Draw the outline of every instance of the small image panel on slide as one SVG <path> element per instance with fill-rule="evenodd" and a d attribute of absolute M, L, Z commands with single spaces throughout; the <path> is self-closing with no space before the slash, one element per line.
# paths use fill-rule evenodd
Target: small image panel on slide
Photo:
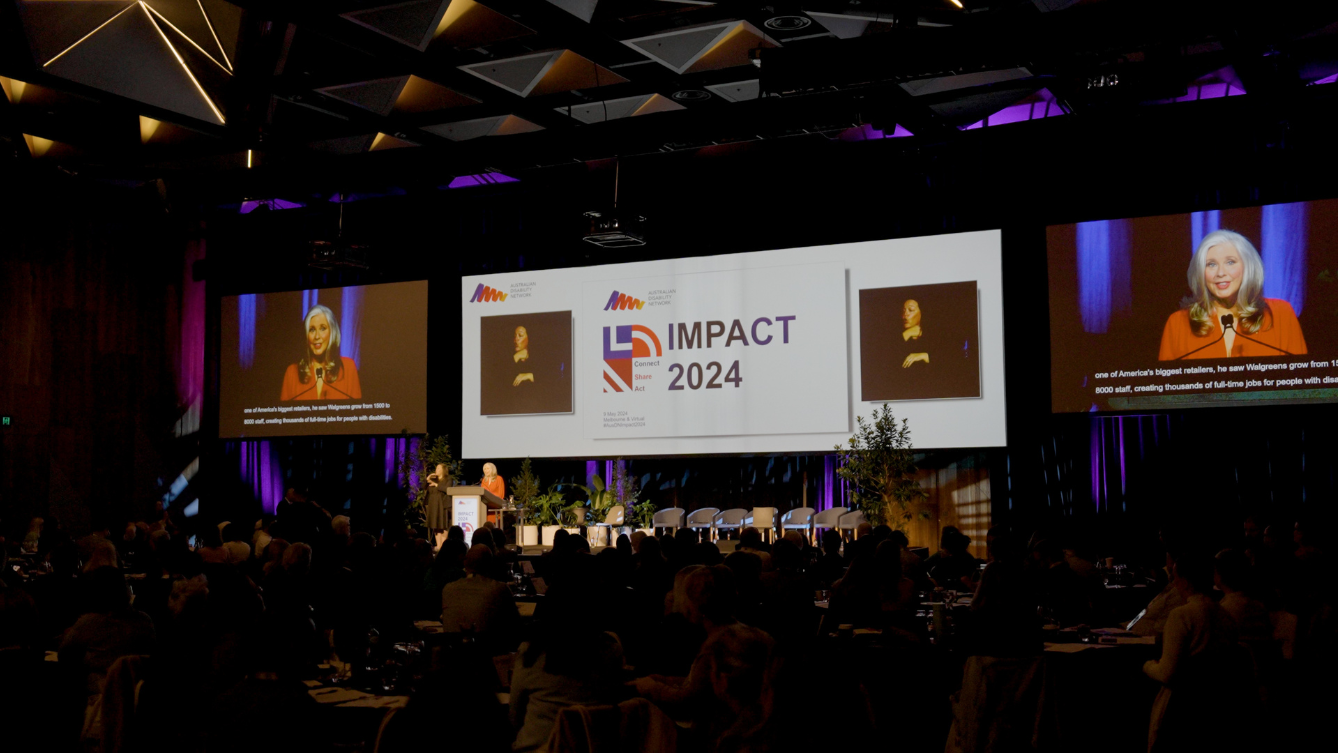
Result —
<path fill-rule="evenodd" d="M 569 414 L 573 412 L 573 369 L 572 311 L 562 311 L 483 317 L 480 321 L 480 416 L 550 414 Z"/>
<path fill-rule="evenodd" d="M 975 281 L 859 290 L 861 398 L 865 402 L 970 398 L 981 398 L 977 285 Z"/>

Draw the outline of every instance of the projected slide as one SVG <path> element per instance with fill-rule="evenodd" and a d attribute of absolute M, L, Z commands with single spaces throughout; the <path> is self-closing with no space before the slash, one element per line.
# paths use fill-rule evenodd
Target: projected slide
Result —
<path fill-rule="evenodd" d="M 910 419 L 917 447 L 995 446 L 1005 444 L 999 232 L 985 232 L 777 251 L 471 277 L 462 279 L 462 455 L 467 458 L 653 455 L 681 453 L 827 451 L 850 436 L 857 415 L 867 416 L 883 402 L 896 401 L 895 414 Z"/>
<path fill-rule="evenodd" d="M 1053 410 L 1057 412 L 1119 411 L 1233 405 L 1328 402 L 1338 398 L 1338 201 L 1329 200 L 1052 226 L 1048 230 Z"/>
<path fill-rule="evenodd" d="M 374 434 L 421 433 L 426 431 L 427 281 L 223 297 L 221 315 L 220 394 L 219 436 L 225 438 L 328 434 Z"/>

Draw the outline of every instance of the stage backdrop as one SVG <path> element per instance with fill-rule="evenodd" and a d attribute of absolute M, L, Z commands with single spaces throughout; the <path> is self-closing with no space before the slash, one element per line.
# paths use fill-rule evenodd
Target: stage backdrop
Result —
<path fill-rule="evenodd" d="M 462 280 L 463 456 L 467 458 L 650 455 L 744 452 L 822 452 L 849 438 L 857 416 L 869 416 L 881 403 L 893 401 L 897 417 L 910 419 L 918 449 L 1005 445 L 1000 232 L 981 232 L 730 255 L 467 277 Z"/>

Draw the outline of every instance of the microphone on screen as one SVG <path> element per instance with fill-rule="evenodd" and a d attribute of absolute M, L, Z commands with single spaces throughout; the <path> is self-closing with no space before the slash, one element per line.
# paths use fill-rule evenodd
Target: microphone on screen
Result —
<path fill-rule="evenodd" d="M 318 367 L 315 369 L 316 381 L 317 397 L 323 397 L 324 387 L 323 381 L 324 371 L 323 367 Z"/>
<path fill-rule="evenodd" d="M 1262 341 L 1249 337 L 1237 330 L 1232 326 L 1233 318 L 1232 314 L 1222 314 L 1221 320 L 1223 327 L 1223 335 L 1226 329 L 1232 329 L 1237 336 L 1254 343 L 1262 345 L 1290 356 L 1295 355 L 1289 351 Z"/>
<path fill-rule="evenodd" d="M 1225 337 L 1226 330 L 1231 327 L 1231 321 L 1232 317 L 1229 313 L 1221 317 L 1221 321 L 1223 325 L 1223 331 L 1218 337 L 1209 343 L 1186 353 L 1176 358 L 1175 360 L 1182 360 L 1193 354 L 1217 344 Z"/>

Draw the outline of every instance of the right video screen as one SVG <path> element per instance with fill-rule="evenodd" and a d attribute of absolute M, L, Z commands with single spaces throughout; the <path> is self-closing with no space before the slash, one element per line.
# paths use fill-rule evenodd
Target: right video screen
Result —
<path fill-rule="evenodd" d="M 1238 405 L 1338 402 L 1338 200 L 1323 200 L 1138 218 L 1114 219 L 1050 226 L 1047 230 L 1053 412 L 1129 411 Z"/>

